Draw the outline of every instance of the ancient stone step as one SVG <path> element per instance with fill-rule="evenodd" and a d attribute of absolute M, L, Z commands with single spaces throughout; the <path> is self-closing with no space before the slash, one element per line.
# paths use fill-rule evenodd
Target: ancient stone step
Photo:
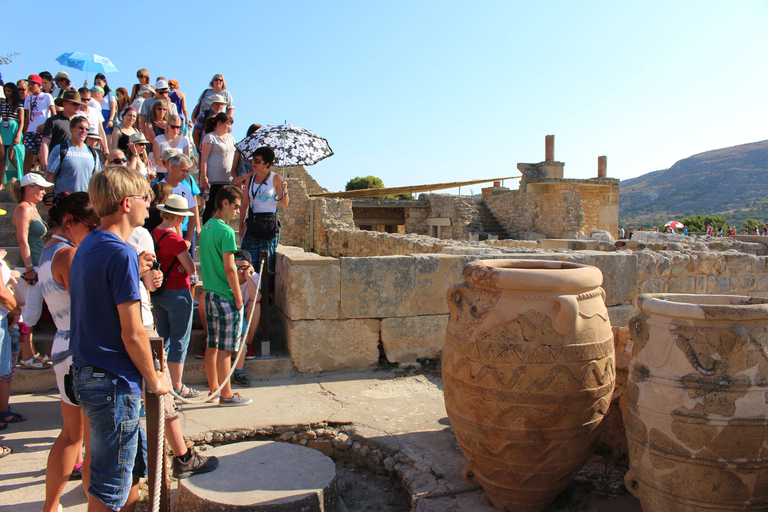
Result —
<path fill-rule="evenodd" d="M 281 351 L 273 351 L 272 357 L 263 359 L 245 360 L 244 372 L 251 381 L 284 379 L 293 376 L 293 365 L 288 353 Z M 42 370 L 24 370 L 17 367 L 14 376 L 11 388 L 11 394 L 36 393 L 45 393 L 57 390 L 54 371 L 50 369 Z M 183 382 L 189 386 L 207 389 L 207 379 L 205 373 L 204 360 L 195 358 L 195 352 L 189 351 L 184 366 Z M 35 341 L 36 348 L 43 352 Z M 257 345 L 257 355 L 260 349 Z"/>
<path fill-rule="evenodd" d="M 478 211 L 478 215 L 477 217 L 480 222 L 482 231 L 489 234 L 497 235 L 499 239 L 509 239 L 511 237 L 501 223 L 497 220 L 483 200 L 477 200 L 476 204 Z"/>
<path fill-rule="evenodd" d="M 268 441 L 264 442 L 246 442 L 223 445 L 204 453 L 218 457 L 219 465 L 216 471 L 179 480 L 176 507 L 176 512 L 219 512 L 225 510 L 235 510 L 245 512 L 338 512 L 339 502 L 335 464 L 330 458 L 313 449 L 298 445 Z"/>

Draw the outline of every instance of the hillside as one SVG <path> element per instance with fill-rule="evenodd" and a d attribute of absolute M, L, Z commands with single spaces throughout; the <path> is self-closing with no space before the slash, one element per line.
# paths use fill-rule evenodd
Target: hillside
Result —
<path fill-rule="evenodd" d="M 620 205 L 620 223 L 628 225 L 655 225 L 690 215 L 713 214 L 726 216 L 731 224 L 740 226 L 744 219 L 768 220 L 768 140 L 696 154 L 679 161 L 668 169 L 653 172 L 621 182 Z"/>

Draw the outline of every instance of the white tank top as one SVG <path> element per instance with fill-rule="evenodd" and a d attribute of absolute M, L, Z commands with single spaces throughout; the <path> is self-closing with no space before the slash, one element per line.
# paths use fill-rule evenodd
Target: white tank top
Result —
<path fill-rule="evenodd" d="M 43 248 L 38 265 L 39 273 L 39 279 L 42 293 L 55 324 L 58 330 L 58 334 L 66 334 L 67 339 L 70 328 L 70 315 L 71 311 L 70 296 L 65 286 L 56 282 L 52 275 L 52 262 L 56 254 L 62 249 L 69 247 L 76 247 L 71 242 L 57 235 L 52 236 L 60 242 Z M 68 347 L 57 347 L 56 354 L 51 354 L 57 362 L 65 358 L 71 353 Z"/>
<path fill-rule="evenodd" d="M 277 208 L 276 195 L 276 191 L 273 184 L 275 173 L 270 171 L 269 175 L 265 183 L 261 186 L 261 181 L 256 180 L 255 175 L 251 177 L 249 192 L 250 207 L 252 212 L 259 213 L 264 212 L 268 213 L 275 212 Z"/>

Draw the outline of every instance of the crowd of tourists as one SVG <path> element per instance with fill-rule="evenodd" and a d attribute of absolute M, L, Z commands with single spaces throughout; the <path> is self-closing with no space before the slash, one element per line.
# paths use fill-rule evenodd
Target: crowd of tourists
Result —
<path fill-rule="evenodd" d="M 270 169 L 276 157 L 273 148 L 261 147 L 248 155 L 237 149 L 231 131 L 236 107 L 222 75 L 215 75 L 190 111 L 177 81 L 158 77 L 153 86 L 147 69 L 137 71 L 138 84 L 111 90 L 103 73 L 95 76 L 93 87 L 73 88 L 67 72 L 43 72 L 2 84 L 0 173 L 17 206 L 11 215 L 20 253 L 15 263 L 0 262 L 0 431 L 27 419 L 10 407 L 10 390 L 15 369 L 40 370 L 53 367 L 61 398 L 63 427 L 48 456 L 44 512 L 61 510 L 59 499 L 69 478 L 82 478 L 91 510 L 116 510 L 136 502 L 138 479 L 146 474 L 146 438 L 138 420 L 143 413 L 142 392 L 163 396 L 166 435 L 173 455 L 173 474 L 177 479 L 216 469 L 217 461 L 185 446 L 174 401 L 199 398 L 203 392 L 185 384 L 183 374 L 196 306 L 206 332 L 206 349 L 202 353 L 210 394 L 220 406 L 243 406 L 253 401 L 232 390 L 232 382 L 245 388 L 251 384 L 243 370 L 244 360 L 256 358 L 253 346 L 261 307 L 257 258 L 267 250 L 269 270 L 274 271 L 274 254 L 280 236 L 276 205 L 289 206 L 287 183 Z M 57 329 L 50 356 L 42 356 L 34 347 L 33 334 L 46 309 Z M 161 370 L 150 349 L 149 338 L 162 338 L 167 365 Z M 192 289 L 200 279 L 205 290 L 199 301 L 193 300 Z M 239 240 L 231 226 L 239 216 Z M 0 459 L 12 450 L 3 446 Z M 252 123 L 248 135 L 261 127 Z M 253 310 L 253 324 L 245 328 Z"/>

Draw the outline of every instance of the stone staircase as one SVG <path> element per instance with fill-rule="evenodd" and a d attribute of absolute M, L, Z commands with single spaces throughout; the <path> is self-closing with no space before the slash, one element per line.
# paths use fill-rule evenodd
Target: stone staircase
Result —
<path fill-rule="evenodd" d="M 497 236 L 499 240 L 509 239 L 512 238 L 493 214 L 482 199 L 476 201 L 481 230 L 484 234 Z M 479 239 L 483 240 L 488 238 L 481 235 Z"/>

